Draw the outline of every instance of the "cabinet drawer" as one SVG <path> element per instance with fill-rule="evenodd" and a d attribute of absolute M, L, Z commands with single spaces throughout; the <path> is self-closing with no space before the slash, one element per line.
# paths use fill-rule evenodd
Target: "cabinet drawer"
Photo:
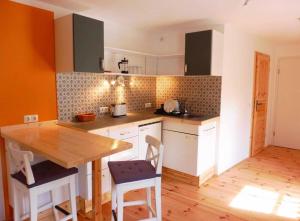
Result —
<path fill-rule="evenodd" d="M 129 138 L 122 141 L 128 142 L 133 144 L 133 147 L 130 149 L 114 154 L 110 156 L 110 160 L 112 161 L 116 161 L 131 160 L 137 158 L 138 158 L 138 136 L 134 136 L 136 137 Z"/>
<path fill-rule="evenodd" d="M 136 136 L 138 136 L 138 126 L 134 125 L 126 125 L 128 126 L 119 127 L 115 127 L 110 129 L 109 133 L 111 138 L 122 140 Z"/>
<path fill-rule="evenodd" d="M 184 123 L 180 123 L 166 120 L 163 124 L 163 129 L 168 130 L 175 131 L 183 133 L 198 135 L 199 134 L 199 130 L 200 126 L 196 125 L 188 124 Z"/>

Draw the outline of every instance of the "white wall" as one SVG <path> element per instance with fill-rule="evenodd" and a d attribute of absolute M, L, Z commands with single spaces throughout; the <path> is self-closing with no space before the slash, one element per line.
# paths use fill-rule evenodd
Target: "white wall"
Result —
<path fill-rule="evenodd" d="M 224 28 L 224 53 L 223 68 L 222 87 L 221 104 L 220 127 L 220 132 L 218 154 L 218 172 L 219 174 L 230 168 L 239 162 L 249 157 L 250 147 L 250 141 L 252 122 L 252 106 L 255 53 L 256 51 L 268 54 L 271 56 L 271 74 L 273 71 L 273 48 L 272 44 L 242 31 L 227 23 Z M 270 84 L 270 91 L 274 87 Z M 272 112 L 270 108 L 268 112 Z M 272 80 L 272 74 L 270 78 Z"/>

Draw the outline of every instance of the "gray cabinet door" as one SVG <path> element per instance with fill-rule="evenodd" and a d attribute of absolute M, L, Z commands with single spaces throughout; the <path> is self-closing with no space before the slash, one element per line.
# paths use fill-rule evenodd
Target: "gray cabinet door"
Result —
<path fill-rule="evenodd" d="M 210 75 L 211 73 L 211 66 L 212 44 L 212 32 L 213 31 L 209 30 L 207 31 L 203 31 L 191 33 L 187 33 L 185 37 L 185 75 Z"/>
<path fill-rule="evenodd" d="M 102 68 L 102 64 L 104 57 L 104 25 L 102 21 L 97 20 L 82 16 L 81 15 L 73 14 L 73 38 L 74 49 L 73 53 L 74 59 L 74 72 L 90 72 L 99 73 L 103 72 Z"/>

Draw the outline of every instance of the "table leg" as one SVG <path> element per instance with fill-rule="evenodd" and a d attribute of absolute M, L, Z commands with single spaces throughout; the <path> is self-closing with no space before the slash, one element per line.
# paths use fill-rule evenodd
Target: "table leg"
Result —
<path fill-rule="evenodd" d="M 7 167 L 7 163 L 5 145 L 4 141 L 0 136 L 0 152 L 1 160 L 2 174 L 3 190 L 4 202 L 5 216 L 5 220 L 13 220 L 13 217 L 11 208 L 9 204 L 9 191 L 8 176 L 7 171 L 8 173 Z"/>
<path fill-rule="evenodd" d="M 92 162 L 92 180 L 93 178 L 92 185 L 93 192 L 92 199 L 92 205 L 93 209 L 92 214 L 93 212 L 92 220 L 98 221 L 102 221 L 102 204 L 101 181 L 101 160 L 96 160 Z"/>

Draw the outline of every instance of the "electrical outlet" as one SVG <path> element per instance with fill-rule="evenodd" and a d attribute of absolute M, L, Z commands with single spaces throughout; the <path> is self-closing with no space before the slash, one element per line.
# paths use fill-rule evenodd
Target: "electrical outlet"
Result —
<path fill-rule="evenodd" d="M 151 108 L 152 106 L 152 104 L 150 103 L 145 103 L 145 108 Z"/>
<path fill-rule="evenodd" d="M 32 114 L 34 115 L 24 115 L 24 123 L 31 123 L 38 122 L 38 115 L 36 114 Z"/>
<path fill-rule="evenodd" d="M 99 108 L 100 114 L 104 114 L 109 112 L 109 108 L 104 106 L 105 107 L 101 107 Z"/>

